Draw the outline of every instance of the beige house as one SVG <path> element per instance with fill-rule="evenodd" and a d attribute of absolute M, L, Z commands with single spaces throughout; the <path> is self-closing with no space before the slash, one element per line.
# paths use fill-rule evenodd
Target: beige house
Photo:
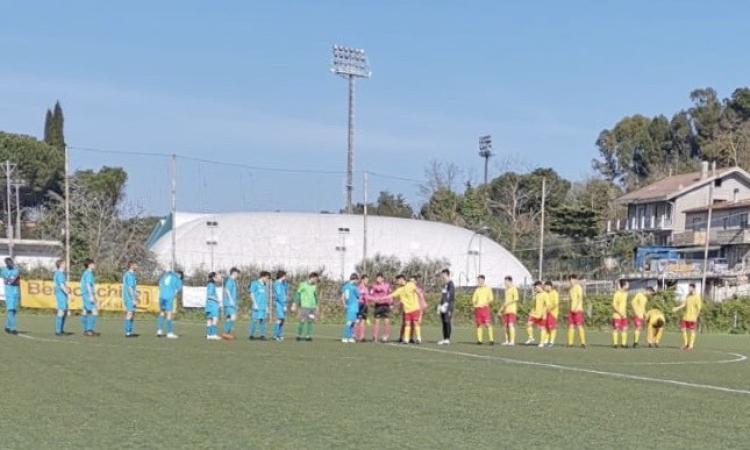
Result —
<path fill-rule="evenodd" d="M 708 207 L 710 186 L 713 186 L 713 202 L 716 206 L 750 199 L 750 174 L 739 167 L 725 168 L 709 170 L 708 163 L 703 162 L 701 171 L 671 176 L 624 195 L 614 201 L 627 207 L 627 217 L 608 223 L 608 232 L 643 232 L 652 233 L 656 238 L 656 243 L 660 245 L 680 245 L 682 233 L 691 228 L 693 216 L 686 217 L 686 211 Z M 687 241 L 681 245 L 694 245 L 697 243 Z"/>
<path fill-rule="evenodd" d="M 750 199 L 740 200 L 716 204 L 712 207 L 709 245 L 713 247 L 720 246 L 722 255 L 730 268 L 740 267 L 741 268 L 750 267 L 750 228 L 748 224 L 748 218 L 750 214 Z M 702 206 L 685 211 L 687 231 L 674 234 L 673 243 L 678 246 L 705 245 L 708 220 L 708 206 Z"/>

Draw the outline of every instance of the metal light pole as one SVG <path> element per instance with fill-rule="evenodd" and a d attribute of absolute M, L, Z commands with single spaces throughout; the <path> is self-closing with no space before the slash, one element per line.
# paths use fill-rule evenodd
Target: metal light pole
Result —
<path fill-rule="evenodd" d="M 489 226 L 483 226 L 478 229 L 472 234 L 467 247 L 466 272 L 467 286 L 470 281 L 469 272 L 469 258 L 472 256 L 476 256 L 478 260 L 477 269 L 477 275 L 481 274 L 481 237 L 485 232 L 489 231 Z M 475 237 L 479 236 L 479 250 L 472 250 L 472 244 Z"/>
<path fill-rule="evenodd" d="M 215 230 L 218 226 L 218 222 L 214 220 L 205 221 L 209 231 L 209 238 L 206 240 L 206 244 L 209 248 L 210 252 L 210 263 L 211 271 L 215 271 L 215 267 L 214 254 L 215 248 L 218 244 L 218 241 L 215 235 Z"/>
<path fill-rule="evenodd" d="M 13 231 L 11 207 L 11 177 L 15 170 L 16 165 L 7 160 L 6 160 L 3 167 L 6 180 L 6 211 L 7 215 L 6 224 L 6 230 L 8 242 L 9 254 L 11 258 L 14 256 L 14 244 Z"/>
<path fill-rule="evenodd" d="M 544 248 L 544 231 L 545 211 L 546 189 L 546 179 L 542 177 L 541 209 L 540 230 L 539 244 L 538 265 L 538 280 L 541 281 L 543 277 L 543 270 Z"/>
<path fill-rule="evenodd" d="M 70 160 L 68 147 L 65 144 L 64 149 L 64 169 L 65 173 L 64 180 L 64 200 L 65 222 L 65 253 L 66 275 L 66 286 L 70 281 L 70 271 L 71 267 L 70 264 L 71 260 L 70 255 L 70 186 L 69 166 Z"/>
<path fill-rule="evenodd" d="M 171 231 L 170 229 L 171 243 L 170 268 L 171 271 L 175 271 L 176 267 L 176 192 L 176 155 L 172 153 L 171 158 L 171 209 Z"/>
<path fill-rule="evenodd" d="M 333 55 L 331 65 L 331 72 L 348 80 L 348 129 L 347 152 L 347 175 L 346 184 L 347 198 L 346 205 L 348 214 L 352 213 L 353 172 L 354 164 L 354 108 L 355 78 L 369 78 L 371 73 L 365 52 L 361 49 L 356 49 L 335 45 L 332 48 Z"/>
<path fill-rule="evenodd" d="M 488 162 L 490 157 L 495 156 L 492 152 L 492 142 L 490 134 L 489 135 L 479 137 L 479 153 L 480 157 L 484 159 L 484 184 L 487 185 L 488 181 Z"/>
<path fill-rule="evenodd" d="M 367 273 L 367 254 L 368 250 L 367 246 L 368 230 L 368 222 L 367 224 L 368 216 L 368 174 L 366 170 L 363 174 L 363 194 L 364 192 L 363 201 L 364 199 L 363 206 L 363 258 L 362 267 L 363 273 Z"/>

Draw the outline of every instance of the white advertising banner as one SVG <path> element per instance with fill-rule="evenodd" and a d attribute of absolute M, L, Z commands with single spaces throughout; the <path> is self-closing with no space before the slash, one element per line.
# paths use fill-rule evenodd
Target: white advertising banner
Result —
<path fill-rule="evenodd" d="M 184 286 L 182 290 L 182 306 L 185 308 L 204 308 L 206 300 L 206 287 L 198 287 Z M 218 286 L 217 291 L 218 298 L 222 300 L 222 290 L 224 289 Z"/>

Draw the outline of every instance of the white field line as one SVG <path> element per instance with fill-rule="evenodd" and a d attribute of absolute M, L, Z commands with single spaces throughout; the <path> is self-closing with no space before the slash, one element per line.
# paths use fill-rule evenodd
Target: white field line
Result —
<path fill-rule="evenodd" d="M 466 352 L 454 351 L 410 345 L 394 344 L 391 346 L 414 350 L 440 353 L 478 359 L 489 360 L 495 360 L 511 364 L 515 364 L 547 368 L 573 372 L 584 373 L 614 378 L 642 381 L 686 387 L 698 389 L 711 390 L 736 394 L 750 395 L 750 390 L 738 389 L 721 386 L 687 382 L 677 380 L 656 378 L 622 373 L 555 364 L 521 360 L 509 358 L 486 355 L 480 355 Z"/>

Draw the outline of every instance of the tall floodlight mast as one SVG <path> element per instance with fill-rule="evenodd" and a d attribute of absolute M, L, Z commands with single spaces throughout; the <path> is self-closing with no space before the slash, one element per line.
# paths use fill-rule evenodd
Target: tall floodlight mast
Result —
<path fill-rule="evenodd" d="M 488 135 L 479 137 L 479 156 L 484 159 L 484 184 L 487 185 L 488 181 L 488 166 L 489 158 L 493 156 L 492 147 L 492 141 L 490 135 Z"/>
<path fill-rule="evenodd" d="M 354 154 L 354 110 L 355 78 L 369 78 L 371 74 L 365 51 L 361 49 L 357 49 L 334 45 L 332 49 L 332 53 L 331 72 L 348 80 L 348 131 L 347 152 L 346 207 L 347 213 L 352 214 L 352 205 Z"/>

